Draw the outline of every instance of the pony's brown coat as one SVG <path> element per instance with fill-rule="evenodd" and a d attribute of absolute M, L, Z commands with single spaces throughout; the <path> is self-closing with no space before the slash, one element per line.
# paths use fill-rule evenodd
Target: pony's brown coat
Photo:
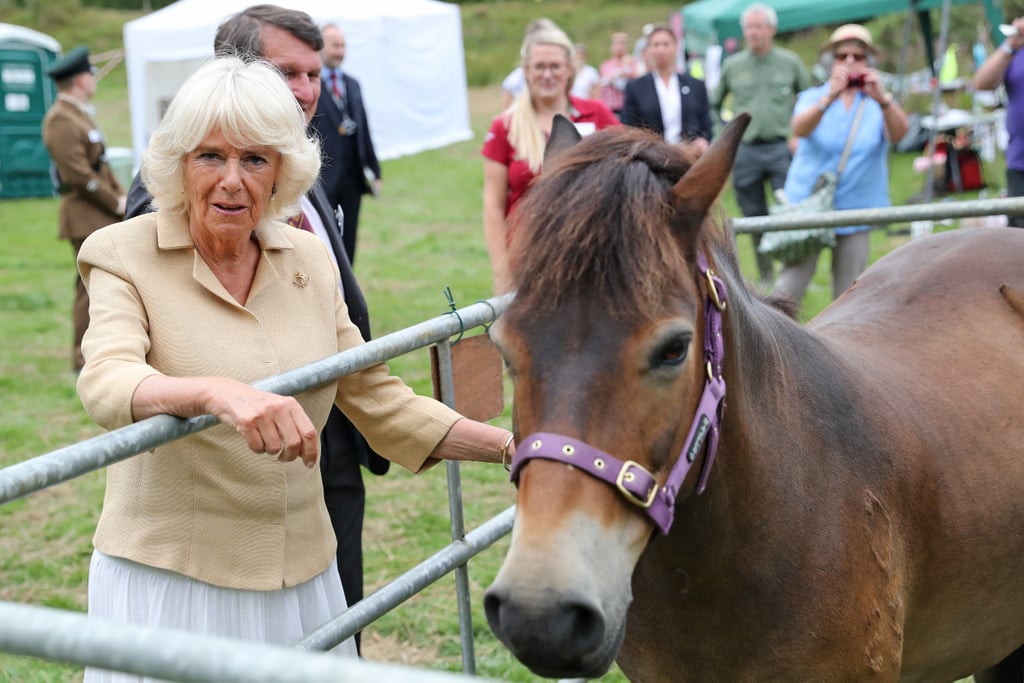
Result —
<path fill-rule="evenodd" d="M 731 240 L 707 218 L 707 201 L 720 191 L 738 137 L 735 127 L 699 161 L 636 130 L 598 132 L 557 159 L 523 202 L 514 249 L 518 294 L 495 328 L 515 384 L 515 423 L 519 437 L 535 431 L 560 432 L 651 468 L 663 480 L 681 445 L 701 386 L 704 286 L 692 258 L 696 250 L 704 251 L 729 288 L 725 321 L 727 404 L 719 450 L 706 494 L 696 497 L 691 476 L 684 485 L 671 534 L 651 536 L 651 523 L 606 485 L 564 465 L 533 460 L 521 472 L 515 539 L 485 604 L 492 627 L 522 660 L 544 676 L 598 675 L 614 655 L 630 679 L 646 681 L 880 680 L 951 681 L 993 664 L 1024 642 L 1024 414 L 1024 328 L 1018 291 L 1024 291 L 1024 230 L 967 230 L 916 241 L 883 258 L 805 329 L 761 301 L 742 281 Z M 667 363 L 671 350 L 692 337 L 685 363 Z"/>

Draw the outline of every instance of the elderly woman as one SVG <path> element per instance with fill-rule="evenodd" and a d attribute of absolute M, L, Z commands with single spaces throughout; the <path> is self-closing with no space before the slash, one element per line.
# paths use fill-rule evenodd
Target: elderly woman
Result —
<path fill-rule="evenodd" d="M 829 80 L 822 85 L 800 93 L 795 104 L 791 126 L 799 141 L 784 187 L 785 199 L 795 204 L 810 195 L 819 176 L 826 171 L 836 172 L 852 132 L 853 138 L 848 158 L 840 174 L 834 200 L 835 209 L 876 208 L 890 206 L 887 150 L 890 143 L 899 141 L 909 128 L 907 116 L 891 93 L 886 91 L 874 66 L 878 53 L 869 31 L 861 25 L 849 24 L 836 29 L 823 49 L 822 62 L 831 69 Z M 869 251 L 870 225 L 837 228 L 832 257 L 832 298 L 838 297 L 866 267 Z M 799 262 L 785 264 L 775 284 L 774 292 L 800 302 L 815 271 L 819 252 L 815 251 Z"/>
<path fill-rule="evenodd" d="M 320 160 L 317 144 L 306 136 L 304 116 L 280 74 L 269 65 L 222 57 L 203 66 L 183 85 L 149 143 L 142 170 L 158 212 L 104 228 L 86 240 L 78 264 L 91 294 L 92 322 L 84 341 L 86 363 L 77 386 L 87 412 L 110 430 L 157 414 L 218 416 L 222 424 L 111 466 L 90 569 L 89 614 L 131 622 L 276 643 L 292 643 L 346 609 L 317 462 L 320 430 L 333 403 L 349 416 L 377 451 L 416 473 L 445 458 L 498 462 L 510 454 L 511 433 L 464 418 L 435 400 L 418 396 L 379 364 L 293 398 L 256 390 L 250 383 L 364 343 L 347 315 L 336 267 L 318 237 L 281 223 L 316 178 Z M 125 680 L 91 669 L 85 680 Z M 355 654 L 350 641 L 340 648 Z"/>
<path fill-rule="evenodd" d="M 507 246 L 511 239 L 509 217 L 534 177 L 540 173 L 545 144 L 555 115 L 560 114 L 575 122 L 582 135 L 619 123 L 611 111 L 600 101 L 577 98 L 569 94 L 574 75 L 573 60 L 574 46 L 564 32 L 556 27 L 545 27 L 529 33 L 524 40 L 521 51 L 522 64 L 527 87 L 517 96 L 511 107 L 494 119 L 483 145 L 484 167 L 483 216 L 485 237 L 493 273 L 495 294 L 505 293 L 510 288 L 509 265 L 507 259 Z"/>

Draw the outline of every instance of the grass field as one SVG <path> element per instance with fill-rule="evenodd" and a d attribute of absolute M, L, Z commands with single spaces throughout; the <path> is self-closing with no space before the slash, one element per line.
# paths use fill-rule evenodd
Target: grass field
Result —
<path fill-rule="evenodd" d="M 379 200 L 364 203 L 356 271 L 368 299 L 376 336 L 394 331 L 449 310 L 442 290 L 449 286 L 460 307 L 490 296 L 491 281 L 481 225 L 482 174 L 479 153 L 483 133 L 501 101 L 498 87 L 489 85 L 470 88 L 470 103 L 474 140 L 384 163 L 384 192 Z M 4 409 L 0 416 L 0 467 L 11 464 L 100 433 L 80 408 L 69 367 L 70 311 L 74 266 L 69 245 L 56 239 L 56 199 L 4 201 L 0 218 L 0 356 L 0 381 Z M 102 502 L 103 474 L 95 473 L 0 508 L 0 599 L 84 611 L 86 578 L 92 533 Z M 419 478 L 400 471 L 367 480 L 366 577 L 368 592 L 448 544 L 446 487 L 439 468 Z M 461 661 L 453 580 L 448 577 L 373 625 L 364 635 L 365 654 L 372 659 L 458 671 Z M 513 21 L 516 28 L 540 13 L 575 25 L 596 56 L 604 54 L 604 37 L 614 26 L 635 30 L 645 22 L 663 18 L 671 6 L 598 3 L 584 16 L 569 2 L 510 2 L 463 6 L 468 61 L 478 61 L 470 45 L 517 43 L 518 28 L 490 36 L 492 24 Z M 497 571 L 507 545 L 503 542 L 470 564 L 478 670 L 483 675 L 515 681 L 535 680 L 491 635 L 481 610 L 481 595 Z M 515 494 L 502 469 L 475 464 L 463 467 L 467 522 L 472 528 L 511 504 Z M 113 145 L 129 145 L 124 66 L 115 69 L 100 86 L 98 117 Z M 79 681 L 79 669 L 0 654 L 0 681 Z M 924 180 L 910 171 L 911 156 L 897 155 L 892 159 L 892 201 L 899 204 L 921 189 Z M 430 393 L 427 352 L 418 352 L 391 362 L 392 369 L 421 393 Z M 92 34 L 76 27 L 60 38 L 66 45 L 98 35 L 118 35 L 101 27 L 122 23 L 128 14 L 96 11 Z M 805 301 L 807 315 L 820 310 L 830 298 L 826 255 Z M 498 56 L 478 46 L 484 83 L 508 69 L 517 46 Z M 877 230 L 872 236 L 872 261 L 909 238 Z M 739 239 L 745 273 L 754 274 L 749 239 Z M 737 215 L 730 191 L 722 197 L 727 213 Z M 1002 170 L 990 167 L 988 177 L 998 183 Z M 622 675 L 613 671 L 601 681 L 622 681 Z M 509 426 L 507 414 L 496 422 Z"/>

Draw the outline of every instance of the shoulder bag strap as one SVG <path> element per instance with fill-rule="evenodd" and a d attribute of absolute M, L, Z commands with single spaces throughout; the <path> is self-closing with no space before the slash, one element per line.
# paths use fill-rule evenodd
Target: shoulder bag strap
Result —
<path fill-rule="evenodd" d="M 847 162 L 852 146 L 853 142 L 861 120 L 865 103 L 865 96 L 861 95 L 854 121 L 853 121 L 849 136 L 838 166 L 836 173 L 837 178 L 843 171 Z"/>

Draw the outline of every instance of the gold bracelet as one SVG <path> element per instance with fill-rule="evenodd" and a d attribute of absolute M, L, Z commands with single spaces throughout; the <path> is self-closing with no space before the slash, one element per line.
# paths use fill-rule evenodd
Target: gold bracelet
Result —
<path fill-rule="evenodd" d="M 503 444 L 499 449 L 499 454 L 500 460 L 505 470 L 510 472 L 511 466 L 510 448 L 514 439 L 514 434 L 510 431 Z"/>

